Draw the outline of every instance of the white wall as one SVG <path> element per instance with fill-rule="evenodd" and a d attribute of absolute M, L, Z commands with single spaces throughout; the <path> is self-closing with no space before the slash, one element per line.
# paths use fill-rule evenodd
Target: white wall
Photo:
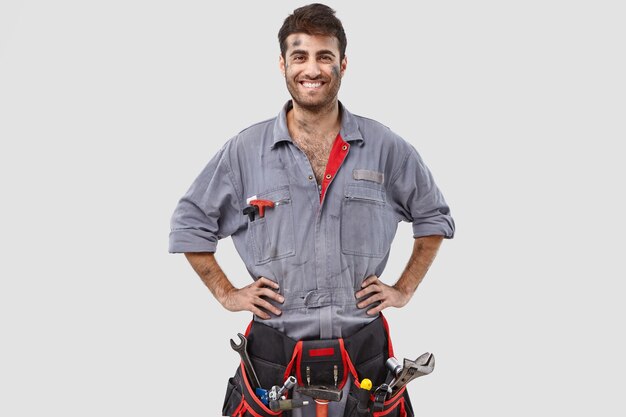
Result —
<path fill-rule="evenodd" d="M 217 416 L 228 378 L 238 360 L 227 342 L 250 321 L 248 313 L 229 314 L 214 301 L 182 256 L 167 255 L 168 220 L 179 197 L 222 143 L 248 125 L 276 115 L 288 96 L 278 69 L 277 31 L 286 15 L 304 2 L 270 1 L 224 2 L 217 6 L 205 1 L 1 1 L 0 6 L 0 241 L 2 252 L 0 267 L 0 414 L 4 416 Z M 451 205 L 458 226 L 456 239 L 445 242 L 434 266 L 408 308 L 387 312 L 398 357 L 415 357 L 426 350 L 437 354 L 436 372 L 409 386 L 419 416 L 625 415 L 626 407 L 618 399 L 624 367 L 623 298 L 624 169 L 620 142 L 626 139 L 625 112 L 624 6 L 619 1 L 531 1 L 332 2 L 347 31 L 349 67 L 339 96 L 352 112 L 379 120 L 417 146 Z M 401 225 L 384 279 L 394 283 L 411 252 L 410 226 Z M 249 279 L 229 239 L 220 244 L 218 258 L 232 280 L 243 286 Z"/>

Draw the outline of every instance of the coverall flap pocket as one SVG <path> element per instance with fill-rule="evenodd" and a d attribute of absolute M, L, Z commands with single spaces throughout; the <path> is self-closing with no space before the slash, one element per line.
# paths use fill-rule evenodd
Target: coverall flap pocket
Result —
<path fill-rule="evenodd" d="M 265 208 L 264 218 L 257 217 L 254 221 L 249 222 L 248 229 L 255 262 L 258 265 L 279 259 L 295 255 L 294 230 L 294 221 L 290 190 L 288 184 L 271 190 L 266 191 L 257 195 L 257 199 L 264 200 L 268 200 L 274 202 L 274 207 Z"/>
<path fill-rule="evenodd" d="M 390 244 L 389 233 L 387 229 L 391 227 L 391 223 L 389 222 L 384 189 L 352 184 L 348 184 L 345 190 L 345 197 L 342 204 L 341 221 L 341 245 L 343 254 L 374 257 L 382 257 L 388 252 Z"/>
<path fill-rule="evenodd" d="M 363 202 L 384 204 L 386 201 L 384 190 L 381 188 L 370 186 L 365 186 L 358 184 L 348 184 L 346 188 L 345 193 L 346 198 L 351 199 L 358 200 Z"/>

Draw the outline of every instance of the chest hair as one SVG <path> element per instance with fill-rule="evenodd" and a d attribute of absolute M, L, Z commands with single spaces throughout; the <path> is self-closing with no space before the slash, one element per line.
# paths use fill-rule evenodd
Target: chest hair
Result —
<path fill-rule="evenodd" d="M 296 144 L 306 155 L 312 167 L 318 185 L 322 183 L 327 164 L 336 134 L 323 138 L 298 135 L 294 140 Z"/>

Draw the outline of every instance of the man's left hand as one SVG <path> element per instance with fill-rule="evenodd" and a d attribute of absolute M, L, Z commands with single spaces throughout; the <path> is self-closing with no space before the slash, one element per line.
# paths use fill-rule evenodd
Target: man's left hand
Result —
<path fill-rule="evenodd" d="M 370 315 L 375 315 L 384 309 L 390 307 L 402 307 L 406 305 L 412 296 L 396 288 L 385 284 L 376 276 L 372 275 L 362 282 L 362 289 L 355 294 L 357 300 L 366 297 L 357 304 L 357 308 L 365 308 L 377 302 L 381 303 L 366 312 Z"/>

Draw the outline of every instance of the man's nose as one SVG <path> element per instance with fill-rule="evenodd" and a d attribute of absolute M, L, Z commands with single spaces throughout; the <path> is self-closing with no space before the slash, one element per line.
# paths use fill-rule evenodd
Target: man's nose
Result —
<path fill-rule="evenodd" d="M 312 78 L 313 79 L 318 77 L 321 73 L 321 71 L 318 62 L 314 59 L 308 61 L 305 70 L 305 74 L 308 78 Z"/>

